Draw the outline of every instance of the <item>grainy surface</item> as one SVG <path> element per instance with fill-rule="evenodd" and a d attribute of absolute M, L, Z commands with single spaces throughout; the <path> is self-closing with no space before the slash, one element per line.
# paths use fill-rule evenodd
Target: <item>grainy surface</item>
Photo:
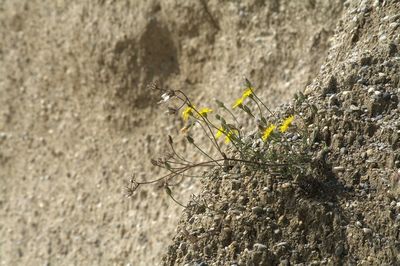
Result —
<path fill-rule="evenodd" d="M 400 1 L 352 1 L 347 3 L 326 61 L 313 81 L 295 101 L 280 108 L 280 115 L 285 118 L 288 113 L 295 113 L 295 123 L 289 132 L 277 142 L 263 146 L 257 143 L 257 134 L 252 143 L 266 154 L 284 141 L 294 147 L 303 145 L 303 149 L 292 148 L 295 152 L 306 151 L 310 154 L 310 164 L 306 164 L 298 171 L 274 176 L 269 172 L 249 172 L 247 166 L 235 165 L 229 173 L 217 169 L 204 179 L 202 191 L 196 199 L 190 202 L 178 226 L 178 231 L 164 259 L 164 265 L 274 265 L 400 265 L 400 75 L 400 33 Z"/>
<path fill-rule="evenodd" d="M 342 11 L 343 1 L 206 1 L 206 7 L 199 1 L 141 1 L 55 1 L 1 0 L 0 6 L 0 265 L 119 265 L 130 263 L 134 265 L 153 265 L 159 263 L 171 241 L 182 210 L 168 199 L 158 187 L 149 187 L 128 200 L 122 197 L 121 190 L 130 173 L 135 172 L 142 178 L 150 178 L 157 173 L 147 161 L 162 151 L 166 132 L 176 133 L 181 125 L 163 114 L 146 88 L 147 83 L 158 77 L 163 85 L 181 89 L 190 94 L 198 101 L 209 102 L 215 97 L 231 103 L 240 93 L 240 83 L 244 74 L 253 81 L 260 94 L 271 107 L 290 99 L 293 93 L 311 82 L 326 57 L 332 35 Z M 198 191 L 197 184 L 186 183 L 179 198 L 184 202 L 190 194 Z"/>

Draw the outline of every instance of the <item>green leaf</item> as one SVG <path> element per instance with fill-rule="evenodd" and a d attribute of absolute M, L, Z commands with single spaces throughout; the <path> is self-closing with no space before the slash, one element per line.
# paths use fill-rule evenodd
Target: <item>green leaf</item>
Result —
<path fill-rule="evenodd" d="M 171 165 L 167 162 L 164 163 L 166 169 L 169 170 L 171 170 Z"/>
<path fill-rule="evenodd" d="M 194 143 L 194 139 L 190 136 L 186 136 L 186 138 L 190 144 L 193 144 Z"/>
<path fill-rule="evenodd" d="M 217 99 L 215 99 L 216 102 L 218 106 L 222 108 L 226 108 L 223 102 L 222 102 Z"/>
<path fill-rule="evenodd" d="M 171 189 L 167 186 L 165 186 L 165 190 L 168 195 L 171 196 L 172 194 L 172 193 Z"/>

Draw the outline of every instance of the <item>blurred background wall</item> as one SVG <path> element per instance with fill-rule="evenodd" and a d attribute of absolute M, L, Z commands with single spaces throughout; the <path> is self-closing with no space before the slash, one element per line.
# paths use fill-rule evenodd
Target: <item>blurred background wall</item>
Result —
<path fill-rule="evenodd" d="M 258 93 L 272 107 L 288 101 L 296 91 L 303 89 L 311 80 L 324 59 L 333 33 L 342 11 L 343 1 L 308 0 L 304 1 L 276 0 L 217 1 L 137 0 L 126 1 L 0 0 L 0 264 L 7 265 L 97 265 L 127 264 L 136 265 L 152 265 L 157 263 L 169 244 L 182 209 L 171 201 L 158 186 L 142 189 L 131 199 L 124 198 L 121 189 L 134 171 L 140 178 L 152 178 L 157 172 L 148 161 L 161 153 L 166 139 L 166 132 L 178 132 L 180 124 L 173 118 L 166 118 L 163 110 L 156 103 L 159 99 L 147 89 L 147 83 L 159 78 L 161 86 L 184 90 L 197 101 L 213 108 L 213 97 L 231 103 L 241 92 L 241 84 L 244 75 L 253 82 Z M 183 201 L 196 192 L 199 184 L 185 183 L 177 196 Z"/>

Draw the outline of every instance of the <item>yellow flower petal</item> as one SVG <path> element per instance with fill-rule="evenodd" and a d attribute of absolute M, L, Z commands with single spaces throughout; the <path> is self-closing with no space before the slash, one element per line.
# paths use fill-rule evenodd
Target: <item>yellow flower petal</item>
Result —
<path fill-rule="evenodd" d="M 244 100 L 253 94 L 253 89 L 254 88 L 250 87 L 248 88 L 243 92 L 242 97 L 236 100 L 233 106 L 233 108 L 235 108 L 240 107 L 243 103 Z"/>
<path fill-rule="evenodd" d="M 220 127 L 217 132 L 215 136 L 216 138 L 217 139 L 221 137 L 224 132 L 224 129 L 221 127 Z"/>
<path fill-rule="evenodd" d="M 187 106 L 183 112 L 182 111 L 182 116 L 185 122 L 186 121 L 187 121 L 190 115 L 191 117 L 193 114 L 193 108 L 188 106 L 188 108 Z"/>
<path fill-rule="evenodd" d="M 223 127 L 220 127 L 215 135 L 216 139 L 220 138 L 223 135 L 225 135 L 225 142 L 226 144 L 230 143 L 233 138 L 235 137 L 238 132 L 238 131 L 234 129 L 235 130 L 231 130 L 228 132 L 226 132 Z"/>
<path fill-rule="evenodd" d="M 280 127 L 280 132 L 284 133 L 285 132 L 289 129 L 288 128 L 291 124 L 294 118 L 294 116 L 292 115 L 290 116 L 284 120 L 281 126 Z"/>
<path fill-rule="evenodd" d="M 231 129 L 227 135 L 226 133 L 225 142 L 226 144 L 230 143 L 235 136 L 236 138 L 236 134 L 238 134 L 238 130 L 234 129 L 232 131 Z"/>
<path fill-rule="evenodd" d="M 200 116 L 204 116 L 203 117 L 207 116 L 207 113 L 213 112 L 213 110 L 208 108 L 202 108 L 199 112 Z"/>
<path fill-rule="evenodd" d="M 277 127 L 273 124 L 271 124 L 264 132 L 262 138 L 263 141 L 265 142 L 276 128 Z"/>
<path fill-rule="evenodd" d="M 243 94 L 243 96 L 242 96 L 244 99 L 252 95 L 253 93 L 253 88 L 249 87 L 250 88 L 247 88 Z"/>
<path fill-rule="evenodd" d="M 235 101 L 235 103 L 232 107 L 232 108 L 236 108 L 241 106 L 243 104 L 244 98 L 242 97 L 240 98 Z"/>
<path fill-rule="evenodd" d="M 229 144 L 231 141 L 233 133 L 232 131 L 228 131 L 230 132 L 226 135 L 225 140 L 225 144 Z"/>

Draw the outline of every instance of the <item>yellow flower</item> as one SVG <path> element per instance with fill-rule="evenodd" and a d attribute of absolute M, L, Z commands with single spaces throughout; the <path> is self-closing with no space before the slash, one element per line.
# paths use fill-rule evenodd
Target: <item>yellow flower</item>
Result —
<path fill-rule="evenodd" d="M 217 132 L 215 136 L 217 140 L 219 138 L 224 134 L 225 136 L 225 142 L 226 144 L 230 143 L 230 142 L 235 134 L 236 134 L 237 130 L 231 130 L 228 132 L 227 132 L 222 128 L 224 127 L 220 127 Z"/>
<path fill-rule="evenodd" d="M 273 124 L 271 124 L 264 132 L 262 138 L 263 141 L 265 142 L 276 128 L 277 127 Z"/>
<path fill-rule="evenodd" d="M 225 144 L 229 144 L 232 138 L 233 133 L 234 134 L 232 131 L 228 131 L 230 132 L 226 135 L 225 140 Z"/>
<path fill-rule="evenodd" d="M 182 116 L 185 121 L 187 121 L 190 115 L 191 116 L 193 115 L 193 111 L 194 109 L 192 107 L 188 106 L 188 108 L 187 106 L 183 112 L 182 111 Z"/>
<path fill-rule="evenodd" d="M 208 108 L 202 108 L 199 112 L 200 116 L 205 117 L 207 116 L 207 113 L 213 112 L 213 110 Z"/>
<path fill-rule="evenodd" d="M 240 98 L 235 101 L 235 104 L 231 107 L 233 108 L 240 107 L 242 105 L 245 98 L 243 97 Z"/>
<path fill-rule="evenodd" d="M 294 116 L 292 115 L 290 116 L 285 119 L 280 127 L 280 131 L 283 133 L 287 131 L 288 128 L 291 124 L 294 118 Z"/>
<path fill-rule="evenodd" d="M 235 129 L 234 129 L 230 131 L 226 137 L 225 142 L 227 144 L 234 138 L 232 137 L 236 138 L 237 138 L 237 137 L 239 133 L 239 131 Z"/>
<path fill-rule="evenodd" d="M 250 96 L 253 95 L 253 89 L 254 88 L 250 87 L 248 88 L 243 92 L 242 97 L 236 100 L 234 106 L 233 104 L 233 108 L 240 107 L 241 107 L 241 104 L 242 106 L 244 100 Z"/>
<path fill-rule="evenodd" d="M 244 99 L 252 95 L 253 93 L 253 88 L 249 87 L 250 88 L 247 88 L 243 94 L 243 96 L 242 96 Z"/>
<path fill-rule="evenodd" d="M 224 131 L 223 127 L 220 127 L 217 132 L 215 136 L 216 138 L 217 139 L 221 137 L 222 135 L 223 133 L 224 135 Z"/>

